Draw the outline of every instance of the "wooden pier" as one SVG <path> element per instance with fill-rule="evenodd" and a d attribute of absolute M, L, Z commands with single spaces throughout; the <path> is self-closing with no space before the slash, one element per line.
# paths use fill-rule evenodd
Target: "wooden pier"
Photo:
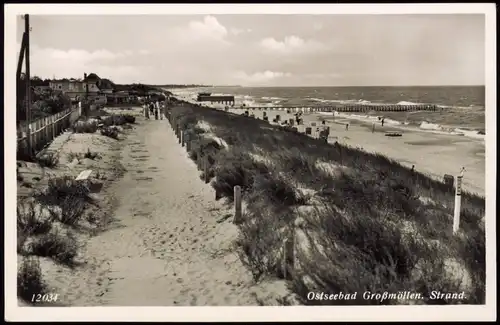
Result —
<path fill-rule="evenodd" d="M 437 111 L 441 109 L 434 105 L 344 105 L 338 106 L 306 106 L 302 107 L 296 106 L 281 106 L 259 107 L 252 107 L 246 106 L 232 107 L 233 109 L 256 110 L 264 110 L 262 111 L 272 110 L 296 112 L 302 112 L 300 111 L 309 112 L 364 112 L 376 111 L 385 112 L 399 112 L 422 111 Z"/>

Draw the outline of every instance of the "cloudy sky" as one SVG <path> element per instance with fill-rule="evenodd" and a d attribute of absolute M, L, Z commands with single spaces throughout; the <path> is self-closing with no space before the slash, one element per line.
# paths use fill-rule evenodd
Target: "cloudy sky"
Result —
<path fill-rule="evenodd" d="M 272 86 L 447 85 L 483 85 L 485 76 L 485 15 L 468 14 L 464 15 L 152 15 L 118 16 L 31 15 L 31 74 L 45 78 L 82 77 L 84 72 L 94 72 L 117 83 L 141 82 L 150 84 L 189 83 L 227 85 Z M 25 22 L 19 16 L 16 37 L 20 45 Z"/>

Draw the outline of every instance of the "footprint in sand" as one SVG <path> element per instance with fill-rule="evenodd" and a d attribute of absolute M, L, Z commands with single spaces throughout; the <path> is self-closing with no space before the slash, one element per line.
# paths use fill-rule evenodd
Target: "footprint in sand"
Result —
<path fill-rule="evenodd" d="M 139 177 L 134 180 L 141 181 L 148 181 L 148 182 L 153 180 L 153 178 L 151 177 Z"/>
<path fill-rule="evenodd" d="M 151 217 L 151 213 L 140 211 L 136 212 L 132 215 L 135 217 L 135 216 L 142 217 Z"/>
<path fill-rule="evenodd" d="M 196 306 L 197 304 L 198 299 L 196 295 L 192 295 L 191 298 L 190 305 L 192 306 Z"/>

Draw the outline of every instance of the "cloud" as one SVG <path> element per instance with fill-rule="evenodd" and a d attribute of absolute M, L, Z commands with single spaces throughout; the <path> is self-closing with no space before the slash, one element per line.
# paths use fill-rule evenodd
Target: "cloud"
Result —
<path fill-rule="evenodd" d="M 88 51 L 79 49 L 72 49 L 66 50 L 51 48 L 42 48 L 35 45 L 31 47 L 30 58 L 30 62 L 31 74 L 39 76 L 43 78 L 51 78 L 55 75 L 57 78 L 68 77 L 83 77 L 83 74 L 93 72 L 104 78 L 108 78 L 125 82 L 130 82 L 141 79 L 141 75 L 150 68 L 146 65 L 136 64 L 119 64 L 118 59 L 127 58 L 131 60 L 135 59 L 134 52 L 128 50 L 121 52 L 114 52 L 107 50 Z"/>
<path fill-rule="evenodd" d="M 125 52 L 118 52 L 114 53 L 110 51 L 105 49 L 93 51 L 88 51 L 77 49 L 63 50 L 51 48 L 40 48 L 32 47 L 33 55 L 37 55 L 50 58 L 55 60 L 72 61 L 82 62 L 83 63 L 98 60 L 112 60 L 130 55 L 127 51 Z"/>
<path fill-rule="evenodd" d="M 201 47 L 205 51 L 219 50 L 225 48 L 231 44 L 228 40 L 230 33 L 229 29 L 223 25 L 213 16 L 208 15 L 199 20 L 193 20 L 184 25 L 170 28 L 160 35 L 153 35 L 153 39 L 158 43 L 155 47 L 155 51 L 172 52 L 172 46 L 176 46 L 175 52 L 179 55 L 191 55 L 193 51 L 199 51 Z"/>
<path fill-rule="evenodd" d="M 284 78 L 292 76 L 292 74 L 287 72 L 275 72 L 268 70 L 261 72 L 256 72 L 252 74 L 248 74 L 244 71 L 240 71 L 235 75 L 236 79 L 243 82 L 253 84 L 264 84 L 277 79 Z"/>
<path fill-rule="evenodd" d="M 252 28 L 251 30 L 250 28 L 246 29 L 230 28 L 229 30 L 230 34 L 237 36 L 244 33 L 248 33 L 252 32 Z"/>
<path fill-rule="evenodd" d="M 227 37 L 228 33 L 228 29 L 220 23 L 215 17 L 209 15 L 204 17 L 203 21 L 191 21 L 188 26 L 188 30 L 191 35 L 197 38 L 205 38 L 222 41 Z"/>
<path fill-rule="evenodd" d="M 316 41 L 312 40 L 304 40 L 297 36 L 287 36 L 281 41 L 274 39 L 276 38 L 269 37 L 264 39 L 260 41 L 260 46 L 264 49 L 271 52 L 276 52 L 281 54 L 290 53 L 297 53 L 315 51 L 319 50 L 323 48 L 322 44 Z"/>

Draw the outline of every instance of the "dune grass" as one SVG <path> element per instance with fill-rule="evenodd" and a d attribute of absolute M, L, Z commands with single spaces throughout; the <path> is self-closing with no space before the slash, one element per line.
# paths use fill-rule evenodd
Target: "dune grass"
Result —
<path fill-rule="evenodd" d="M 208 175 L 219 196 L 232 198 L 234 185 L 242 186 L 243 198 L 249 205 L 239 226 L 241 231 L 240 245 L 246 262 L 257 280 L 266 275 L 282 276 L 281 263 L 281 249 L 285 234 L 290 231 L 302 234 L 303 239 L 297 246 L 296 261 L 297 267 L 289 284 L 304 304 L 454 304 L 458 303 L 485 304 L 485 236 L 481 221 L 485 213 L 485 198 L 465 191 L 462 195 L 461 228 L 458 235 L 452 235 L 454 192 L 447 185 L 418 172 L 413 171 L 382 155 L 368 153 L 345 145 L 325 143 L 289 128 L 272 125 L 262 120 L 192 105 L 173 106 L 168 114 L 175 123 L 185 130 L 190 140 L 190 156 L 202 170 L 203 160 L 208 161 Z M 414 291 L 426 295 L 435 290 L 451 292 L 466 291 L 466 300 L 375 301 L 359 299 L 363 291 L 382 292 Z M 310 301 L 305 298 L 309 291 L 336 292 L 359 292 L 357 301 Z M 309 213 L 299 213 L 306 208 Z M 301 227 L 294 226 L 299 220 Z"/>
<path fill-rule="evenodd" d="M 21 260 L 18 270 L 17 277 L 17 294 L 19 298 L 28 303 L 32 304 L 32 300 L 33 296 L 39 294 L 43 294 L 47 292 L 47 286 L 43 280 L 42 273 L 38 259 L 32 256 L 30 257 L 26 257 Z"/>
<path fill-rule="evenodd" d="M 46 287 L 37 257 L 43 257 L 50 258 L 55 262 L 68 267 L 76 266 L 75 258 L 77 257 L 80 247 L 74 231 L 82 231 L 81 222 L 85 220 L 84 212 L 88 205 L 95 203 L 91 197 L 89 188 L 80 182 L 75 181 L 73 177 L 66 176 L 49 179 L 48 188 L 34 193 L 31 199 L 18 201 L 17 212 L 17 252 L 24 258 L 18 269 L 18 297 L 29 303 L 33 293 L 43 293 Z"/>

